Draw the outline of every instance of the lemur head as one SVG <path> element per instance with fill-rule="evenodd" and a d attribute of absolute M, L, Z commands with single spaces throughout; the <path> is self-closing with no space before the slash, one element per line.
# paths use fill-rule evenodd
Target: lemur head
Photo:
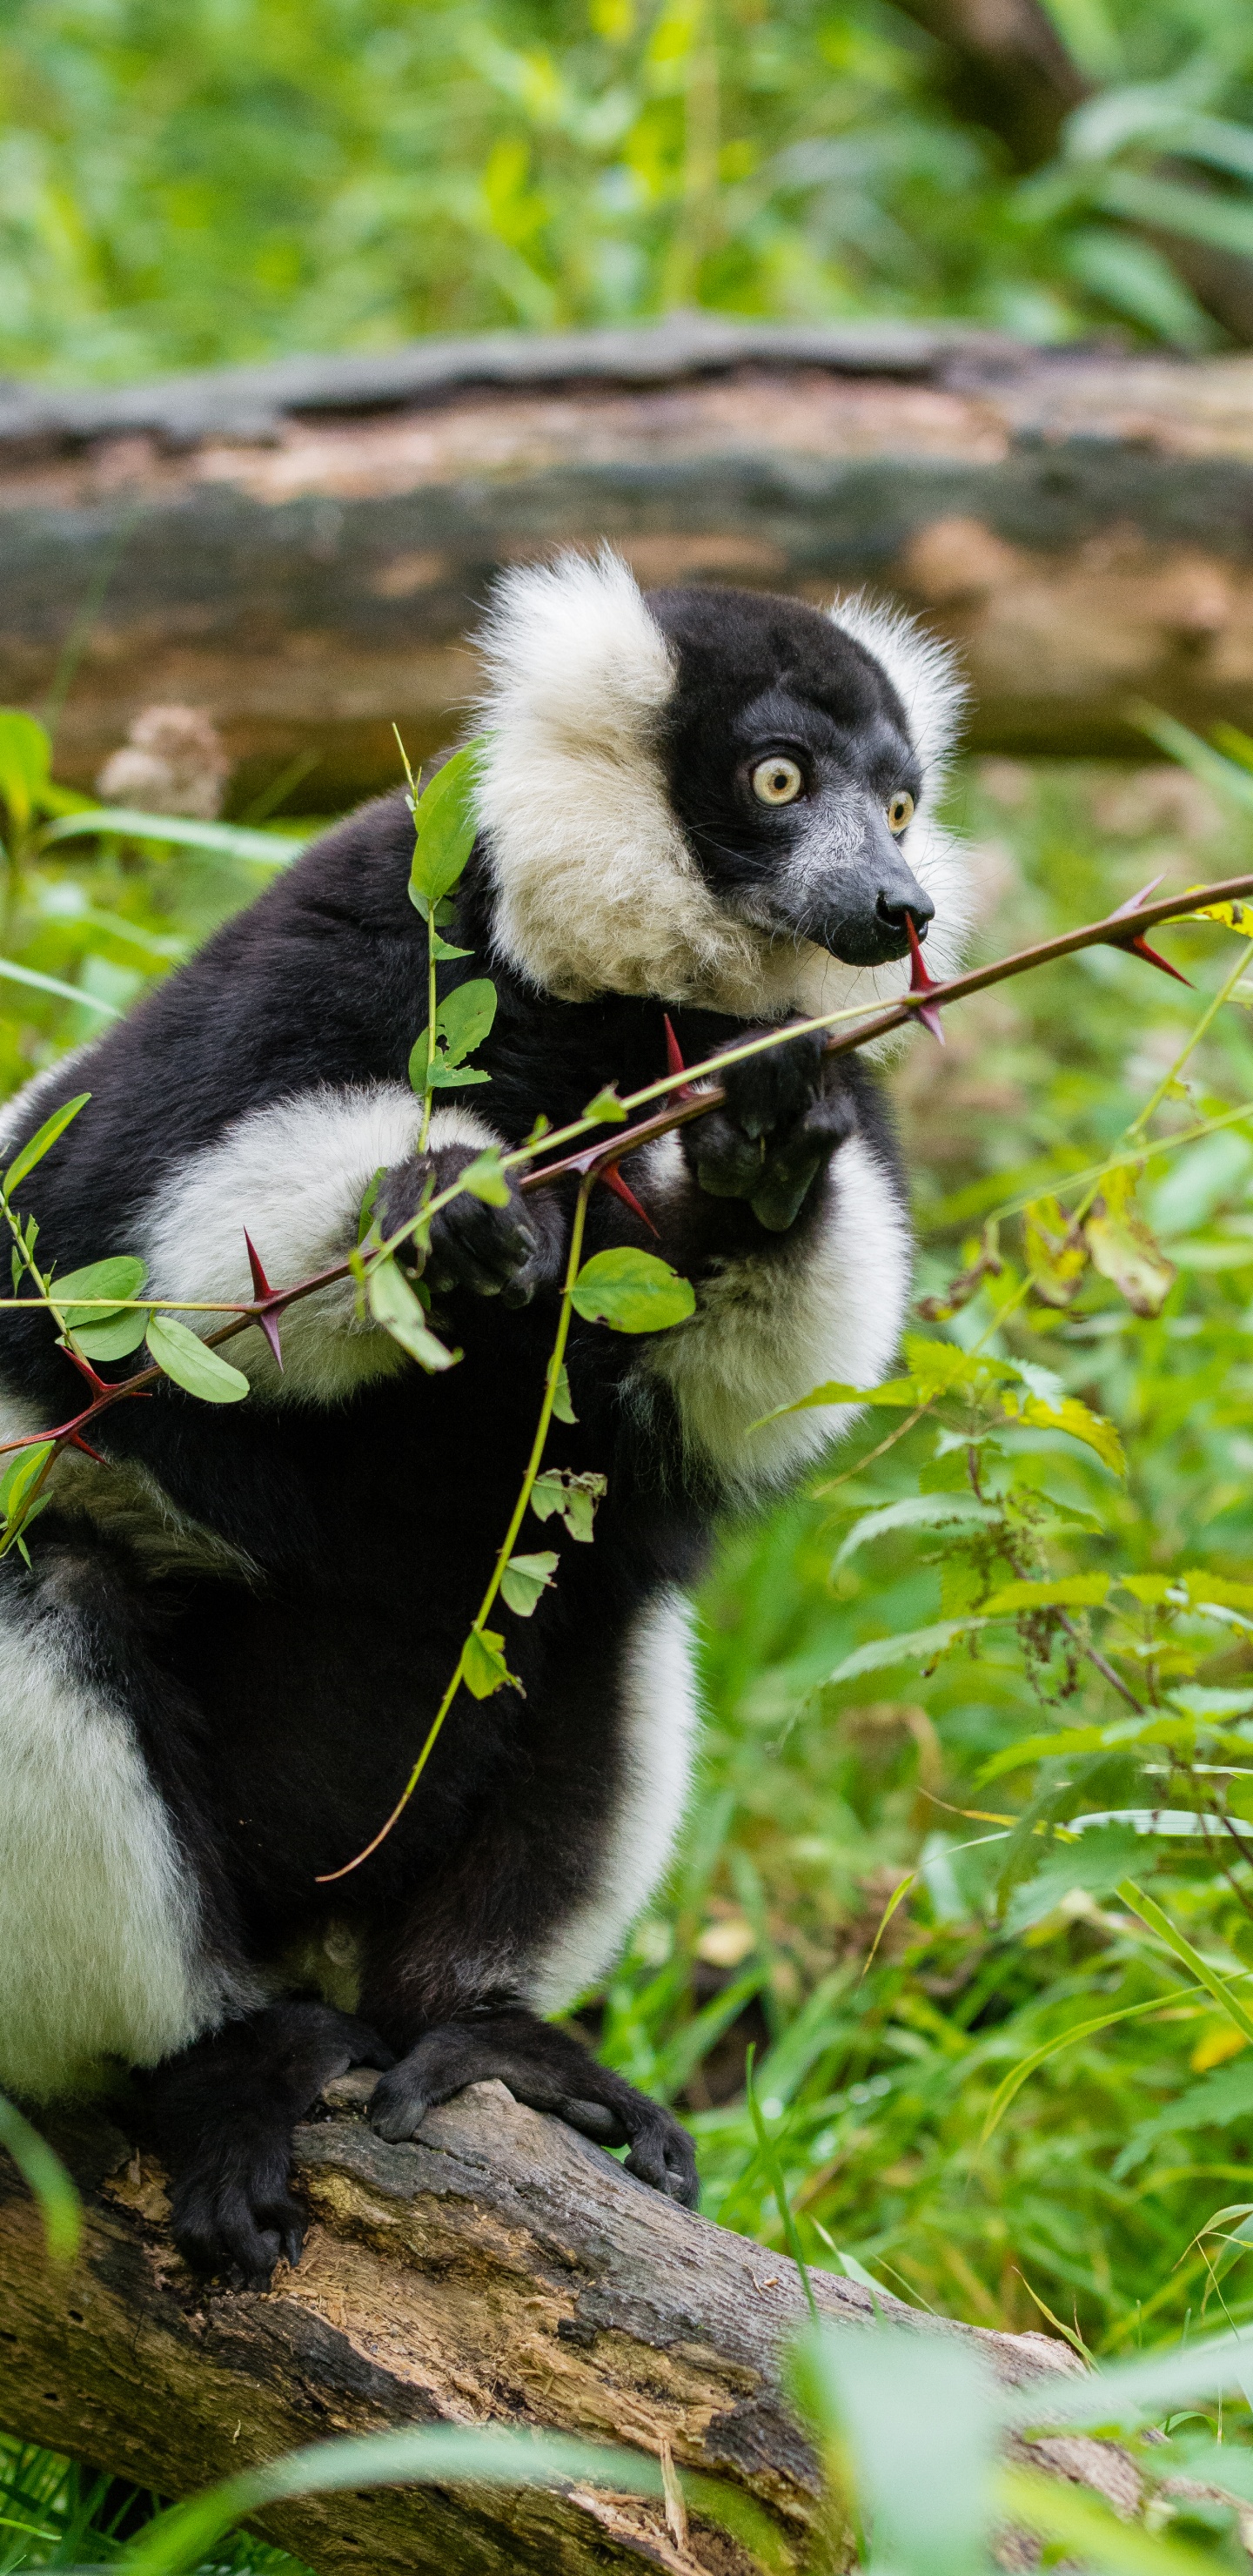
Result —
<path fill-rule="evenodd" d="M 767 1017 L 886 999 L 908 984 L 908 919 L 927 937 L 937 977 L 956 964 L 964 923 L 959 850 L 929 816 L 962 696 L 948 652 L 902 616 L 852 600 L 826 614 L 789 599 L 707 588 L 642 595 L 622 560 L 606 550 L 594 561 L 575 555 L 504 577 L 485 639 L 492 681 L 481 711 L 489 734 L 480 803 L 496 895 L 496 945 L 529 980 L 566 999 L 614 990 Z"/>

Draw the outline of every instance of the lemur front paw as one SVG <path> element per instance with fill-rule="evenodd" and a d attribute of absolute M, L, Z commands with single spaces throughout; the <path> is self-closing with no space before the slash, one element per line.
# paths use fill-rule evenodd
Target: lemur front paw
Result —
<path fill-rule="evenodd" d="M 506 1205 L 491 1205 L 467 1191 L 435 1216 L 423 1276 L 436 1296 L 466 1287 L 484 1298 L 500 1294 L 507 1308 L 523 1307 L 558 1274 L 561 1250 L 554 1209 L 525 1200 L 508 1174 L 509 1198 Z M 385 1173 L 378 1196 L 378 1219 L 384 1236 L 392 1234 L 417 1211 L 428 1182 L 441 1194 L 476 1158 L 477 1148 L 450 1144 L 414 1155 Z"/>
<path fill-rule="evenodd" d="M 592 2059 L 578 2041 L 519 2007 L 470 2017 L 432 2029 L 380 2080 L 372 2098 L 370 2118 L 377 2132 L 392 2142 L 412 2138 L 427 2110 L 473 2084 L 497 2077 L 521 2103 L 554 2115 L 604 2147 L 630 2145 L 625 2170 L 687 2207 L 697 2206 L 698 2186 L 693 2142 L 672 2114 Z"/>
<path fill-rule="evenodd" d="M 837 1073 L 826 1068 L 822 1035 L 812 1033 L 726 1069 L 725 1104 L 681 1131 L 684 1149 L 700 1186 L 712 1196 L 747 1200 L 761 1225 L 774 1233 L 791 1227 L 818 1176 L 857 1123 L 853 1102 Z"/>

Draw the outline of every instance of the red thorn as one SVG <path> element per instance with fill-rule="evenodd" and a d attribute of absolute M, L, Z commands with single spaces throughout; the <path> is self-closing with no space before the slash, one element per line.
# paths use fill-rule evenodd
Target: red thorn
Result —
<path fill-rule="evenodd" d="M 114 1392 L 111 1383 L 100 1376 L 89 1360 L 79 1353 L 67 1342 L 64 1347 L 68 1356 L 78 1371 L 97 1394 L 105 1394 Z"/>
<path fill-rule="evenodd" d="M 666 1036 L 667 1070 L 672 1075 L 682 1074 L 686 1070 L 685 1063 L 670 1017 L 668 1013 L 663 1015 Z M 678 1098 L 690 1097 L 690 1086 L 684 1085 L 677 1093 Z"/>
<path fill-rule="evenodd" d="M 70 1444 L 87 1455 L 97 1463 L 104 1464 L 110 1463 L 106 1457 L 92 1446 L 78 1433 L 72 1433 L 70 1437 Z"/>
<path fill-rule="evenodd" d="M 626 1183 L 616 1165 L 609 1165 L 598 1177 L 640 1218 L 654 1236 L 659 1239 L 656 1226 L 634 1193 Z"/>
<path fill-rule="evenodd" d="M 276 1293 L 268 1279 L 259 1256 L 245 1227 L 245 1238 L 255 1297 L 259 1303 L 273 1299 Z M 255 1319 L 267 1341 L 280 1373 L 284 1370 L 278 1318 L 274 1312 L 260 1312 Z"/>
<path fill-rule="evenodd" d="M 1135 912 L 1163 881 L 1163 873 L 1159 874 L 1115 910 L 1111 918 L 1122 918 Z"/>
<path fill-rule="evenodd" d="M 1184 984 L 1189 989 L 1193 989 L 1190 979 L 1149 945 L 1142 935 L 1126 943 L 1134 953 L 1152 963 L 1168 975 Z"/>
<path fill-rule="evenodd" d="M 935 983 L 926 966 L 912 914 L 907 911 L 905 916 L 911 954 L 911 992 L 925 992 L 936 989 Z M 938 1007 L 922 1005 L 915 1014 L 942 1045 L 946 1043 Z"/>
<path fill-rule="evenodd" d="M 267 1277 L 259 1256 L 245 1227 L 245 1239 L 255 1296 L 259 1300 L 269 1298 L 275 1293 Z"/>

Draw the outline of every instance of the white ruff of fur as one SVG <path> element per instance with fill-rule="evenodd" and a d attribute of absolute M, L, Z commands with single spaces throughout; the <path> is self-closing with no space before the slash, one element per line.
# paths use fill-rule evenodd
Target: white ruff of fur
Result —
<path fill-rule="evenodd" d="M 240 1302 L 253 1294 L 244 1235 L 247 1230 L 273 1286 L 288 1286 L 342 1261 L 355 1243 L 359 1208 L 374 1171 L 399 1164 L 416 1149 L 423 1109 L 413 1093 L 397 1083 L 352 1089 L 318 1088 L 244 1116 L 165 1187 L 138 1225 L 135 1249 L 149 1260 L 149 1286 L 157 1297 Z M 358 1318 L 354 1282 L 345 1279 L 286 1310 L 280 1325 L 285 1369 L 281 1376 L 259 1331 L 232 1340 L 224 1355 L 247 1374 L 255 1392 L 271 1399 L 296 1396 L 334 1404 L 361 1384 L 407 1365 L 399 1346 L 369 1319 Z M 493 1131 L 466 1109 L 437 1110 L 430 1131 L 431 1148 L 462 1143 L 477 1150 L 495 1140 Z M 183 1318 L 205 1333 L 221 1319 L 210 1314 Z"/>
<path fill-rule="evenodd" d="M 57 1637 L 58 1621 L 45 1611 L 34 1631 L 8 1611 L 0 1624 L 5 1685 L 0 1707 L 0 2032 L 0 2085 L 37 2100 L 97 2090 L 119 2063 L 150 2065 L 215 2025 L 232 1999 L 199 1957 L 196 1891 L 126 1717 L 76 1677 Z"/>
<path fill-rule="evenodd" d="M 749 1019 L 877 1006 L 909 988 L 908 964 L 865 970 L 843 965 L 813 944 L 775 936 L 733 919 L 706 884 L 674 815 L 657 746 L 663 712 L 677 680 L 671 651 L 626 565 L 606 546 L 594 560 L 568 553 L 551 566 L 521 568 L 503 578 L 483 637 L 490 682 L 479 711 L 489 739 L 482 770 L 480 809 L 497 888 L 496 947 L 535 987 L 574 1001 L 608 990 L 701 1004 Z M 904 618 L 857 601 L 837 610 L 838 622 L 875 652 L 917 725 L 923 762 L 941 761 L 962 696 L 947 650 Z M 926 797 L 906 842 L 911 866 L 937 905 L 928 951 L 937 980 L 957 964 L 965 927 L 960 849 L 929 819 Z"/>
<path fill-rule="evenodd" d="M 619 1954 L 628 1930 L 658 1886 L 674 1849 L 688 1794 L 700 1720 L 692 1653 L 690 1605 L 677 1593 L 667 1593 L 642 1612 L 625 1653 L 619 1686 L 622 1724 L 618 1747 L 623 1769 L 596 1872 L 595 1892 L 575 1909 L 521 1981 L 529 2003 L 540 2012 L 558 2011 L 593 1983 Z"/>
<path fill-rule="evenodd" d="M 853 1136 L 837 1151 L 826 1180 L 823 1221 L 797 1257 L 726 1263 L 703 1287 L 693 1320 L 641 1350 L 640 1368 L 665 1379 L 678 1406 L 684 1439 L 731 1496 L 747 1501 L 764 1489 L 784 1485 L 857 1419 L 860 1408 L 849 1402 L 814 1408 L 753 1431 L 753 1423 L 831 1380 L 869 1390 L 891 1364 L 904 1319 L 911 1270 L 908 1222 L 885 1172 L 861 1136 Z M 674 1137 L 663 1140 L 677 1164 L 680 1150 Z"/>

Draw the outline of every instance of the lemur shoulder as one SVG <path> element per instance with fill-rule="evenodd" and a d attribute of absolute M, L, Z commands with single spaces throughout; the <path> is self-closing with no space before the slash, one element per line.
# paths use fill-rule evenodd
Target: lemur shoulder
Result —
<path fill-rule="evenodd" d="M 658 1236 L 604 1189 L 591 1199 L 588 1244 L 656 1247 L 696 1287 L 697 1313 L 672 1333 L 634 1339 L 574 1320 L 568 1356 L 575 1423 L 554 1425 L 547 1462 L 608 1479 L 594 1547 L 563 1546 L 559 1578 L 525 1623 L 506 1613 L 508 1663 L 525 1688 L 454 1709 L 415 1799 L 369 1863 L 333 1888 L 316 1883 L 366 1844 L 393 1805 L 458 1652 L 511 1509 L 534 1428 L 572 1210 L 566 1183 L 493 1207 L 464 1195 L 437 1221 L 425 1276 L 461 1364 L 429 1378 L 335 1286 L 288 1311 L 281 1377 L 259 1332 L 231 1345 L 253 1388 L 247 1403 L 210 1408 L 171 1386 L 101 1417 L 103 1464 L 65 1458 L 23 1563 L 0 1567 L 0 2085 L 37 2103 L 134 2075 L 140 2113 L 174 2170 L 174 2229 L 192 2260 L 262 2280 L 301 2240 L 287 2175 L 291 2129 L 331 2074 L 358 2060 L 381 2068 L 372 2117 L 388 2139 L 411 2136 L 430 2104 L 485 2076 L 629 2154 L 630 2170 L 686 2202 L 696 2194 L 692 2147 L 682 2127 L 544 2018 L 602 1975 L 665 1869 L 682 1815 L 699 1722 L 685 1597 L 718 1509 L 784 1485 L 850 1416 L 838 1406 L 749 1427 L 824 1379 L 870 1386 L 891 1365 L 906 1302 L 911 1246 L 894 1136 L 872 1072 L 807 1038 L 728 1071 L 726 1106 L 633 1155 L 623 1169 Z M 500 1008 L 480 1058 L 492 1087 L 440 1095 L 425 1154 L 406 1061 L 425 1012 L 425 930 L 406 894 L 413 828 L 397 793 L 326 834 L 118 1028 L 30 1086 L 5 1115 L 9 1148 L 77 1090 L 92 1098 L 22 1192 L 62 1272 L 112 1250 L 143 1254 L 155 1296 L 247 1298 L 246 1227 L 273 1281 L 291 1283 L 345 1257 L 373 1174 L 390 1224 L 493 1138 L 521 1142 L 540 1111 L 563 1124 L 605 1084 L 639 1088 L 666 1071 L 666 1013 L 691 1064 L 763 1027 L 900 992 L 911 916 L 941 974 L 956 964 L 963 927 L 962 859 L 931 811 L 961 695 L 943 650 L 888 612 L 709 590 L 644 595 L 608 553 L 507 576 L 489 622 L 480 826 L 449 940 L 474 954 L 444 977 L 492 973 Z M 4 1320 L 0 1380 L 9 1435 L 65 1416 L 77 1382 L 43 1315 Z"/>

